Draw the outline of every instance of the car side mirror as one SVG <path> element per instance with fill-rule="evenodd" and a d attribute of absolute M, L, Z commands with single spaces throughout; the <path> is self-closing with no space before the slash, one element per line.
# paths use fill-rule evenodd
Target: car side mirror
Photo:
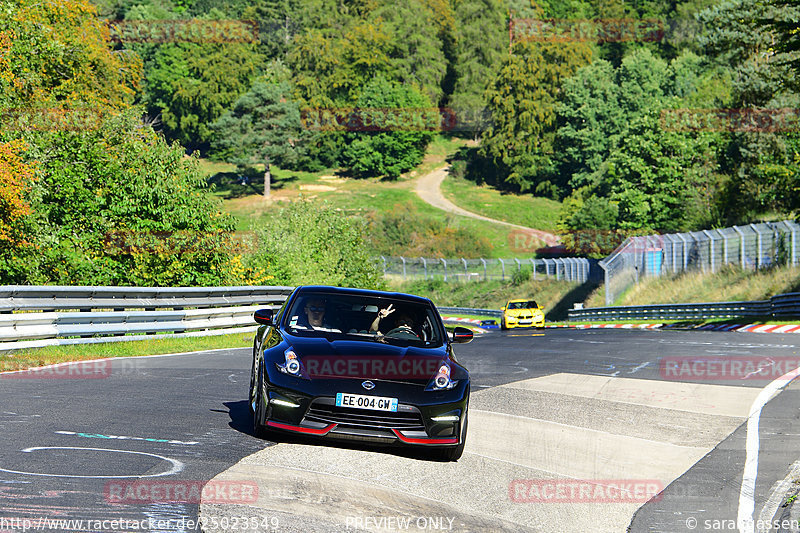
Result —
<path fill-rule="evenodd" d="M 470 329 L 458 326 L 453 329 L 452 335 L 452 342 L 457 343 L 470 343 L 473 339 L 473 333 Z"/>
<path fill-rule="evenodd" d="M 269 326 L 272 325 L 273 315 L 273 311 L 270 309 L 259 309 L 254 312 L 253 318 L 256 323 Z"/>

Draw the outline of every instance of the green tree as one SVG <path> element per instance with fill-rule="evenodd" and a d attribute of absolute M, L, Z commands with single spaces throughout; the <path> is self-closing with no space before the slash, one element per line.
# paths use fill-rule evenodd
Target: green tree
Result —
<path fill-rule="evenodd" d="M 455 3 L 455 42 L 451 67 L 455 81 L 448 104 L 455 112 L 456 117 L 465 122 L 481 115 L 487 104 L 485 94 L 496 67 L 508 52 L 509 41 L 505 5 L 501 0 L 460 0 Z M 482 131 L 486 126 L 480 120 L 473 124 L 468 125 Z"/>
<path fill-rule="evenodd" d="M 240 168 L 250 167 L 263 163 L 265 167 L 264 178 L 264 197 L 270 196 L 271 167 L 272 163 L 285 167 L 292 167 L 297 163 L 303 133 L 298 104 L 291 100 L 291 87 L 286 81 L 278 83 L 257 83 L 245 94 L 238 99 L 231 111 L 219 119 L 214 126 L 215 131 L 213 149 L 219 158 L 235 164 Z"/>
<path fill-rule="evenodd" d="M 607 197 L 618 205 L 619 211 L 618 227 L 625 229 L 646 229 L 667 232 L 690 230 L 690 220 L 701 215 L 691 210 L 708 209 L 697 195 L 709 186 L 715 169 L 708 166 L 708 155 L 714 138 L 713 134 L 698 134 L 692 135 L 680 132 L 666 132 L 661 129 L 658 113 L 647 113 L 639 116 L 630 127 L 617 148 L 608 158 L 599 190 L 607 191 Z"/>
<path fill-rule="evenodd" d="M 132 102 L 141 74 L 141 63 L 136 54 L 116 54 L 108 47 L 109 29 L 98 19 L 96 8 L 87 0 L 66 0 L 58 2 L 31 0 L 0 1 L 0 110 L 11 108 L 20 111 L 36 108 L 82 108 L 91 107 L 99 113 L 124 108 Z M 4 127 L 0 135 L 7 133 Z"/>
<path fill-rule="evenodd" d="M 257 44 L 246 42 L 203 42 L 178 42 L 160 45 L 147 65 L 146 102 L 151 114 L 159 117 L 168 138 L 180 141 L 185 147 L 206 149 L 212 135 L 211 125 L 229 109 L 239 96 L 245 93 L 258 74 L 264 58 L 259 53 Z M 221 12 L 214 10 L 202 19 L 209 21 L 226 18 Z"/>
<path fill-rule="evenodd" d="M 445 51 L 446 41 L 451 40 L 454 23 L 453 14 L 447 2 L 431 0 L 407 0 L 403 2 L 386 2 L 370 16 L 384 20 L 383 26 L 389 36 L 392 45 L 389 51 L 389 74 L 394 80 L 414 86 L 424 93 L 430 101 L 437 105 L 443 100 L 444 94 L 443 86 L 448 68 L 448 62 Z"/>
<path fill-rule="evenodd" d="M 32 283 L 118 285 L 213 285 L 226 282 L 231 251 L 229 240 L 232 221 L 202 189 L 206 183 L 194 159 L 187 159 L 180 145 L 168 145 L 163 137 L 139 122 L 140 110 L 134 109 L 106 121 L 89 131 L 50 133 L 34 135 L 27 155 L 37 162 L 38 179 L 32 193 L 34 253 L 28 254 L 24 282 Z"/>
<path fill-rule="evenodd" d="M 344 150 L 343 157 L 345 166 L 356 174 L 364 176 L 385 176 L 396 179 L 400 174 L 413 168 L 422 162 L 426 149 L 434 134 L 433 130 L 440 125 L 439 113 L 431 109 L 431 105 L 427 98 L 412 87 L 389 81 L 379 77 L 367 84 L 356 103 L 356 109 L 362 110 L 365 115 L 374 113 L 380 131 L 355 132 L 347 134 L 347 144 Z"/>
<path fill-rule="evenodd" d="M 555 197 L 560 194 L 553 172 L 552 147 L 557 105 L 563 81 L 573 75 L 576 70 L 591 60 L 591 49 L 587 44 L 579 42 L 556 43 L 523 40 L 514 44 L 512 53 L 501 65 L 486 94 L 488 105 L 494 123 L 486 132 L 481 142 L 481 156 L 489 159 L 496 166 L 500 184 L 522 191 L 532 190 L 539 194 Z"/>
<path fill-rule="evenodd" d="M 592 175 L 597 172 L 626 127 L 625 113 L 619 102 L 615 72 L 611 64 L 603 60 L 599 60 L 579 69 L 574 76 L 564 82 L 563 98 L 558 107 L 559 126 L 556 136 L 556 149 L 560 156 L 560 169 L 569 187 L 573 189 L 592 184 Z"/>

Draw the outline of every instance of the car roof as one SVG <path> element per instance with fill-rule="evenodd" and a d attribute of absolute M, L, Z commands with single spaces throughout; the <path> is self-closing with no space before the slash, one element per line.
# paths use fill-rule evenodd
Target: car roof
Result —
<path fill-rule="evenodd" d="M 516 299 L 508 300 L 508 303 L 527 302 L 532 301 L 532 299 L 527 298 L 525 299 Z"/>
<path fill-rule="evenodd" d="M 423 304 L 432 305 L 431 300 L 420 296 L 397 292 L 382 291 L 365 289 L 349 288 L 319 285 L 310 285 L 306 286 L 300 286 L 295 289 L 295 293 L 298 294 L 309 292 L 323 292 L 335 294 L 358 296 L 366 296 L 394 298 Z"/>

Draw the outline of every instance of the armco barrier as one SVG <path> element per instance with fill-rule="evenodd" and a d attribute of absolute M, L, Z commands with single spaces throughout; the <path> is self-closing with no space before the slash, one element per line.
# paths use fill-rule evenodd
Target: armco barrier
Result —
<path fill-rule="evenodd" d="M 440 313 L 447 313 L 462 314 L 493 317 L 502 317 L 502 311 L 498 310 L 455 307 L 437 307 Z"/>
<path fill-rule="evenodd" d="M 775 296 L 769 300 L 759 301 L 726 302 L 677 304 L 662 304 L 638 306 L 626 306 L 573 309 L 568 311 L 569 321 L 632 320 L 679 320 L 757 316 L 763 317 L 770 316 L 779 317 L 800 316 L 800 293 L 788 293 Z"/>
<path fill-rule="evenodd" d="M 284 286 L 168 288 L 116 287 L 44 286 L 1 286 L 0 291 L 0 351 L 60 344 L 78 344 L 94 342 L 132 340 L 131 334 L 165 334 L 189 336 L 218 334 L 223 331 L 246 331 L 254 326 L 252 315 L 257 308 L 278 308 L 294 288 Z"/>

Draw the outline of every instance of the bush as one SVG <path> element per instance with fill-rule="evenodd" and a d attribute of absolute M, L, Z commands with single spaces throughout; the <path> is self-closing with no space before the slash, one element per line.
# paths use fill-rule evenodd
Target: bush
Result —
<path fill-rule="evenodd" d="M 194 159 L 186 158 L 179 144 L 168 145 L 163 137 L 140 123 L 136 109 L 107 120 L 94 130 L 31 134 L 26 155 L 36 162 L 38 178 L 30 194 L 33 209 L 29 252 L 17 258 L 18 267 L 0 272 L 3 282 L 78 285 L 217 285 L 227 281 L 231 254 L 227 241 L 233 226 L 231 217 L 222 213 L 219 205 L 201 189 L 206 185 Z"/>
<path fill-rule="evenodd" d="M 348 144 L 343 153 L 344 164 L 356 175 L 365 176 L 385 176 L 394 179 L 402 173 L 412 169 L 422 162 L 426 149 L 433 136 L 433 132 L 421 123 L 412 125 L 407 119 L 410 114 L 412 120 L 422 121 L 420 110 L 431 110 L 430 102 L 414 88 L 380 78 L 376 78 L 365 87 L 356 105 L 356 109 L 364 109 L 366 113 L 375 113 L 381 123 L 378 127 L 386 127 L 390 131 L 374 131 L 351 133 L 347 135 Z M 436 112 L 435 117 L 438 125 L 439 116 Z"/>
<path fill-rule="evenodd" d="M 274 213 L 264 228 L 257 230 L 258 248 L 256 252 L 244 258 L 245 267 L 254 268 L 264 268 L 271 277 L 271 283 L 280 285 L 319 284 L 372 289 L 383 288 L 382 274 L 366 248 L 363 237 L 364 227 L 362 223 L 348 218 L 333 209 L 312 201 L 294 202 Z"/>
<path fill-rule="evenodd" d="M 389 212 L 370 212 L 367 221 L 367 241 L 377 254 L 400 256 L 424 256 L 437 258 L 491 256 L 492 244 L 486 236 L 474 234 L 467 230 L 450 226 L 447 222 L 431 217 L 423 216 L 412 204 L 396 204 Z"/>

